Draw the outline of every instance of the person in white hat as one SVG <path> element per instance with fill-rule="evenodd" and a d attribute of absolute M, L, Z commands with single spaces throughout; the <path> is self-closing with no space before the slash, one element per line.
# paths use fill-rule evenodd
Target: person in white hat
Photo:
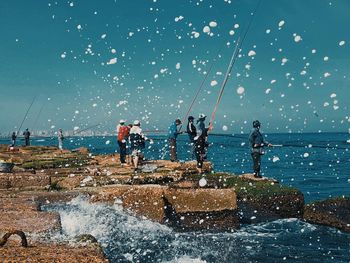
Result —
<path fill-rule="evenodd" d="M 120 161 L 122 166 L 126 164 L 127 146 L 127 140 L 129 136 L 129 128 L 126 124 L 125 126 L 125 120 L 121 119 L 123 120 L 120 120 L 118 125 L 117 127 L 117 131 L 118 137 L 117 135 L 117 140 L 119 147 L 120 157 Z"/>
<path fill-rule="evenodd" d="M 198 135 L 199 135 L 203 132 L 205 131 L 205 120 L 207 116 L 204 114 L 199 114 L 199 116 L 197 122 L 197 127 Z"/>
<path fill-rule="evenodd" d="M 153 141 L 149 139 L 143 134 L 140 121 L 136 120 L 135 120 L 131 129 L 130 128 L 129 140 L 132 153 L 131 153 L 133 161 L 134 167 L 134 171 L 136 172 L 138 168 L 139 162 L 143 157 L 143 155 L 142 151 L 145 147 L 145 141 L 149 140 L 152 144 L 154 142 Z"/>

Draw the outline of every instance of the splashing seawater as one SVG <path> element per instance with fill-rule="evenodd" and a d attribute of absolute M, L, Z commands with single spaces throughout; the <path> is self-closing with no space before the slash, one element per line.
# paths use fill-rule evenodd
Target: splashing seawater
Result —
<path fill-rule="evenodd" d="M 70 240 L 81 234 L 91 234 L 97 238 L 111 262 L 137 262 L 188 263 L 231 262 L 280 262 L 288 259 L 294 262 L 303 262 L 307 260 L 311 262 L 333 262 L 347 262 L 350 249 L 350 235 L 325 227 L 311 225 L 296 219 L 285 219 L 253 225 L 245 225 L 239 230 L 233 233 L 221 232 L 212 233 L 208 232 L 193 232 L 179 233 L 166 226 L 141 218 L 135 217 L 126 213 L 120 204 L 109 205 L 97 203 L 89 203 L 86 197 L 79 196 L 66 204 L 53 204 L 44 207 L 45 210 L 58 211 L 61 217 L 63 234 L 55 238 Z"/>

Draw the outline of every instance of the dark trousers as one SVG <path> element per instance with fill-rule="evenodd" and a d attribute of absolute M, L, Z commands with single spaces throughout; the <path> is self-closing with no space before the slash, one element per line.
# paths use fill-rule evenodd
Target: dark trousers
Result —
<path fill-rule="evenodd" d="M 197 162 L 197 168 L 202 168 L 204 160 L 204 154 L 200 152 L 196 151 L 195 153 Z"/>
<path fill-rule="evenodd" d="M 261 159 L 261 154 L 258 152 L 254 152 L 252 153 L 251 153 L 253 161 L 253 167 L 254 173 L 256 177 L 261 177 L 260 173 Z"/>
<path fill-rule="evenodd" d="M 120 151 L 120 162 L 122 163 L 126 163 L 126 152 L 127 154 L 126 146 L 126 142 L 124 143 L 118 140 L 118 143 Z"/>
<path fill-rule="evenodd" d="M 25 146 L 29 146 L 30 144 L 30 139 L 29 138 L 25 138 Z"/>
<path fill-rule="evenodd" d="M 168 139 L 169 146 L 170 158 L 171 161 L 177 161 L 177 148 L 176 139 Z"/>

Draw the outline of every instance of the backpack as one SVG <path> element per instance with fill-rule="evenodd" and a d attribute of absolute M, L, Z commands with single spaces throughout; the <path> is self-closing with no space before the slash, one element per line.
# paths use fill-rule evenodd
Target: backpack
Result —
<path fill-rule="evenodd" d="M 145 147 L 145 139 L 139 134 L 135 133 L 131 133 L 129 139 L 130 137 L 131 149 L 144 149 Z"/>

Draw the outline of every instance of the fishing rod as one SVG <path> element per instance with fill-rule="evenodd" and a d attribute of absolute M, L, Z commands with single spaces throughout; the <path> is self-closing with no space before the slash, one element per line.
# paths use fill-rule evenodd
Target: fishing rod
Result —
<path fill-rule="evenodd" d="M 271 146 L 275 147 L 288 147 L 305 148 L 319 148 L 330 149 L 334 149 L 349 150 L 349 148 L 341 147 L 337 146 L 333 146 L 315 145 L 309 144 L 311 145 L 303 145 L 287 144 L 278 144 L 274 145 Z"/>
<path fill-rule="evenodd" d="M 73 135 L 76 135 L 80 133 L 90 129 L 96 127 L 100 126 L 102 123 L 98 123 L 100 124 L 93 125 L 88 127 L 81 130 L 76 130 L 78 131 L 73 132 Z"/>
<path fill-rule="evenodd" d="M 36 125 L 43 110 L 45 105 L 45 102 L 44 102 L 40 109 L 36 118 L 33 124 L 33 127 L 36 127 Z"/>
<path fill-rule="evenodd" d="M 24 122 L 26 119 L 31 108 L 35 101 L 36 97 L 35 95 L 34 97 L 26 112 L 24 117 L 20 125 L 18 130 L 14 141 L 14 145 L 13 146 L 17 145 L 16 144 L 16 142 L 17 136 L 18 136 L 21 129 L 24 123 Z"/>
<path fill-rule="evenodd" d="M 216 104 L 212 113 L 211 119 L 210 122 L 210 127 L 212 127 L 212 124 L 215 118 L 216 113 L 218 106 L 220 102 L 226 85 L 229 77 L 231 74 L 234 65 L 238 56 L 239 52 L 241 49 L 244 41 L 251 26 L 258 9 L 260 5 L 262 0 L 259 0 L 259 1 L 255 9 L 249 22 L 246 30 L 243 35 L 242 39 L 240 41 L 240 37 L 238 40 L 234 51 L 229 64 L 225 77 L 220 90 Z"/>
<path fill-rule="evenodd" d="M 187 111 L 183 120 L 186 121 L 193 106 L 199 95 L 201 90 L 202 90 L 203 86 L 211 72 L 216 62 L 216 59 L 214 59 L 214 60 L 211 64 L 207 73 L 201 83 L 195 95 L 195 96 L 190 105 L 188 111 Z M 223 46 L 222 46 L 217 53 L 216 58 L 220 53 L 221 51 Z M 180 132 L 182 128 L 182 124 L 179 129 L 179 133 Z"/>

